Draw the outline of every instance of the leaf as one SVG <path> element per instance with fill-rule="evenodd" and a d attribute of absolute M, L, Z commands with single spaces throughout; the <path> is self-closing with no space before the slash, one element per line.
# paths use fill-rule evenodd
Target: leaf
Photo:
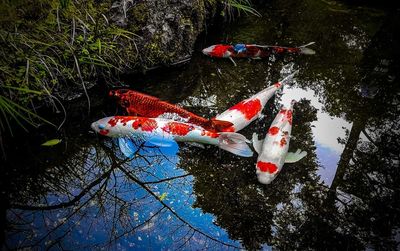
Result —
<path fill-rule="evenodd" d="M 58 144 L 63 140 L 59 139 L 53 139 L 49 140 L 45 142 L 42 144 L 40 145 L 45 146 L 53 146 Z"/>
<path fill-rule="evenodd" d="M 167 193 L 165 192 L 159 197 L 160 201 L 162 201 L 167 197 Z"/>

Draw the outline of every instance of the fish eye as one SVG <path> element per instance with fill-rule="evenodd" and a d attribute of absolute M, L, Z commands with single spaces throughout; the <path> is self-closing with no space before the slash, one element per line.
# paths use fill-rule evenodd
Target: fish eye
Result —
<path fill-rule="evenodd" d="M 100 124 L 99 123 L 98 128 L 101 130 L 105 129 L 106 126 L 104 124 Z"/>

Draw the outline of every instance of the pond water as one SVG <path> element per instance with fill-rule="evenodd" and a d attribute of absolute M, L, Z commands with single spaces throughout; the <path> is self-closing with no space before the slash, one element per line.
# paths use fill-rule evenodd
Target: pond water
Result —
<path fill-rule="evenodd" d="M 399 97 L 399 51 L 394 47 L 399 44 L 399 12 L 395 10 L 384 11 L 368 7 L 349 6 L 342 2 L 320 0 L 270 1 L 261 9 L 262 18 L 243 15 L 226 26 L 216 27 L 200 40 L 190 63 L 181 68 L 152 72 L 144 76 L 124 76 L 124 82 L 132 88 L 180 105 L 205 117 L 212 117 L 299 69 L 294 80 L 268 102 L 264 110 L 264 117 L 255 121 L 240 132 L 249 139 L 254 131 L 263 136 L 282 104 L 288 104 L 292 98 L 298 101 L 294 109 L 290 150 L 303 149 L 309 154 L 299 162 L 285 165 L 276 179 L 269 185 L 259 184 L 255 172 L 256 153 L 252 158 L 241 158 L 210 145 L 204 149 L 180 143 L 179 150 L 142 147 L 132 159 L 126 159 L 121 153 L 115 140 L 90 133 L 90 123 L 103 117 L 123 113 L 111 99 L 94 99 L 98 109 L 87 119 L 69 124 L 63 133 L 63 142 L 51 148 L 45 148 L 33 143 L 23 143 L 9 158 L 2 177 L 2 220 L 5 231 L 3 248 L 14 249 L 29 247 L 44 249 L 109 249 L 162 250 L 281 249 L 287 250 L 302 249 L 397 249 L 400 240 Z M 251 43 L 288 46 L 302 45 L 314 41 L 316 54 L 271 56 L 268 60 L 236 59 L 236 68 L 229 60 L 209 58 L 201 54 L 201 49 L 216 43 Z M 36 141 L 46 141 L 38 135 Z M 107 95 L 105 91 L 100 94 L 103 98 Z"/>

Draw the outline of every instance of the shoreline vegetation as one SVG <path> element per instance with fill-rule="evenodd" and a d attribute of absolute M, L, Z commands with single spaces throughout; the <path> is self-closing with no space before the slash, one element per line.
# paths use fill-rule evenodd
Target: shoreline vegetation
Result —
<path fill-rule="evenodd" d="M 68 112 L 63 104 L 80 96 L 85 96 L 86 110 L 90 113 L 91 101 L 87 90 L 100 81 L 108 83 L 117 83 L 119 74 L 137 71 L 146 71 L 157 65 L 167 66 L 190 58 L 196 38 L 204 29 L 207 21 L 219 15 L 229 22 L 235 16 L 241 13 L 260 15 L 251 5 L 250 0 L 207 0 L 193 1 L 185 0 L 178 2 L 164 3 L 154 0 L 121 0 L 117 1 L 107 0 L 41 0 L 37 1 L 27 0 L 3 1 L 0 5 L 0 52 L 2 60 L 0 66 L 0 135 L 10 134 L 12 137 L 17 125 L 26 131 L 44 124 L 49 124 L 59 129 L 65 122 Z M 64 119 L 55 123 L 51 115 L 41 116 L 38 110 L 44 107 L 56 114 L 63 114 Z"/>

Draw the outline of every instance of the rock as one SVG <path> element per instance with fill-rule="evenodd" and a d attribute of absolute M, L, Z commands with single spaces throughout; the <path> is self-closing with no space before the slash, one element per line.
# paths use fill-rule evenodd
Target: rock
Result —
<path fill-rule="evenodd" d="M 199 34 L 204 30 L 205 26 L 206 18 L 213 15 L 209 13 L 215 12 L 216 6 L 212 6 L 208 1 L 204 0 L 195 1 L 189 0 L 175 1 L 177 0 L 163 0 L 165 1 L 153 0 L 136 1 L 130 0 L 118 0 L 113 3 L 110 12 L 110 19 L 115 24 L 131 31 L 140 36 L 137 42 L 137 47 L 141 55 L 144 70 L 159 65 L 170 65 L 182 60 L 191 56 L 193 52 L 193 46 Z"/>

